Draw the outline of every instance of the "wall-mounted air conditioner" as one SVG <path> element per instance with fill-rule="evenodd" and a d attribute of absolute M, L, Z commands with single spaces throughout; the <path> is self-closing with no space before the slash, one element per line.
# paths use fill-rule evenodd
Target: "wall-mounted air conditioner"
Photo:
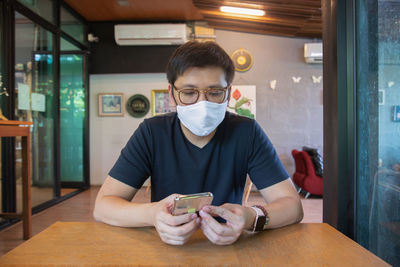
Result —
<path fill-rule="evenodd" d="M 305 44 L 304 45 L 304 54 L 305 62 L 308 63 L 322 63 L 323 61 L 323 56 L 322 43 L 307 43 Z"/>
<path fill-rule="evenodd" d="M 187 40 L 188 32 L 186 24 L 175 24 L 171 23 L 169 24 L 123 24 L 115 25 L 115 40 L 118 45 L 177 45 L 185 43 Z"/>

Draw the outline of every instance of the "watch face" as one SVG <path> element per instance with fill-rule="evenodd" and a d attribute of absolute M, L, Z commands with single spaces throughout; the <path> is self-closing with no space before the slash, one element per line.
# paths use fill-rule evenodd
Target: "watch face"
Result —
<path fill-rule="evenodd" d="M 255 229 L 255 231 L 263 231 L 264 229 L 264 227 L 266 223 L 266 217 L 264 216 L 259 216 L 257 219 L 257 223 Z"/>

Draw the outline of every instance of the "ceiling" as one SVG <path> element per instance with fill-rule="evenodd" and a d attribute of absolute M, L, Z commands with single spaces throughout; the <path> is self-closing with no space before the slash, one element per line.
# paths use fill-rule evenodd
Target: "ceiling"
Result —
<path fill-rule="evenodd" d="M 183 21 L 204 20 L 211 26 L 218 29 L 222 29 L 255 33 L 268 34 L 281 36 L 296 37 L 322 38 L 322 25 L 321 0 L 245 0 L 237 1 L 233 0 L 229 1 L 219 0 L 84 0 L 65 0 L 68 4 L 88 21 Z M 260 17 L 241 15 L 229 15 L 220 11 L 219 6 L 226 5 L 238 7 L 253 8 L 261 9 L 265 11 L 265 15 Z M 124 7 L 117 3 L 122 2 L 129 5 Z"/>

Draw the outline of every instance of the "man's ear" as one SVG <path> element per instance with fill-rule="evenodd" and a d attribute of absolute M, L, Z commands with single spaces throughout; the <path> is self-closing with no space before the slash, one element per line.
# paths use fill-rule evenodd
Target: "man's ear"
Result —
<path fill-rule="evenodd" d="M 176 107 L 177 105 L 175 98 L 173 94 L 173 89 L 171 85 L 171 84 L 168 85 L 169 97 L 169 106 L 172 107 Z"/>

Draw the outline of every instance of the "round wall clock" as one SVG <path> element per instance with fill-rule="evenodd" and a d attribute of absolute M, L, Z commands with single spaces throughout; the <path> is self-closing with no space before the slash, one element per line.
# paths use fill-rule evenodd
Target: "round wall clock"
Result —
<path fill-rule="evenodd" d="M 143 117 L 149 112 L 150 108 L 149 100 L 145 96 L 140 94 L 136 94 L 136 95 L 131 96 L 128 100 L 126 104 L 126 109 L 129 114 L 133 117 L 137 118 L 141 118 Z"/>
<path fill-rule="evenodd" d="M 251 68 L 253 61 L 252 57 L 249 51 L 246 50 L 241 48 L 235 51 L 234 52 L 231 57 L 234 63 L 235 69 L 236 71 L 243 72 L 248 70 Z"/>

